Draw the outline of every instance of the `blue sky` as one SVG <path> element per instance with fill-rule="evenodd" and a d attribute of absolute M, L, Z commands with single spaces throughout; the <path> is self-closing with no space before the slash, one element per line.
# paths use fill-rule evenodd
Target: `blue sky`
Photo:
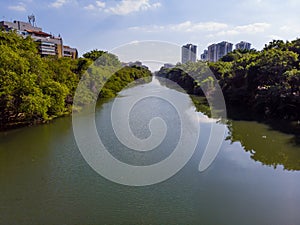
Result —
<path fill-rule="evenodd" d="M 251 42 L 255 48 L 260 49 L 267 43 L 273 39 L 291 40 L 300 37 L 300 0 L 229 0 L 225 1 L 217 0 L 204 1 L 200 0 L 124 0 L 22 0 L 0 0 L 0 20 L 20 20 L 27 21 L 27 16 L 33 13 L 36 17 L 36 23 L 45 31 L 56 35 L 60 34 L 64 39 L 64 43 L 78 48 L 80 54 L 94 49 L 109 50 L 126 43 L 147 40 L 168 41 L 179 45 L 190 43 L 198 44 L 198 55 L 210 44 L 225 40 L 236 43 L 242 40 Z"/>

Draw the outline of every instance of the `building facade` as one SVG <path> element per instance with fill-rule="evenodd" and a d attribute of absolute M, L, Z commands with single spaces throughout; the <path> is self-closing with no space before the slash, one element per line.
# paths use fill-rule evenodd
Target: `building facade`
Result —
<path fill-rule="evenodd" d="M 217 61 L 230 52 L 232 52 L 233 44 L 225 41 L 224 41 L 217 44 L 213 44 L 209 46 L 208 47 L 207 58 L 208 56 L 208 61 L 215 62 Z"/>
<path fill-rule="evenodd" d="M 241 42 L 236 44 L 235 47 L 237 49 L 246 50 L 250 50 L 251 48 L 251 43 L 245 42 L 246 41 L 241 41 Z"/>
<path fill-rule="evenodd" d="M 64 44 L 63 49 L 63 56 L 65 57 L 69 57 L 73 59 L 79 58 L 78 57 L 78 53 L 76 48 L 72 48 L 68 46 L 65 46 Z"/>
<path fill-rule="evenodd" d="M 73 59 L 75 59 L 78 57 L 78 53 L 76 48 L 72 48 L 68 46 L 64 46 L 63 44 L 63 40 L 60 36 L 56 37 L 48 33 L 42 31 L 42 28 L 37 27 L 32 24 L 28 22 L 18 21 L 9 22 L 5 21 L 1 21 L 0 24 L 0 28 L 5 31 L 15 30 L 18 33 L 24 37 L 30 36 L 32 39 L 38 43 L 38 47 L 39 53 L 42 57 L 49 56 L 57 56 L 58 58 L 63 57 L 69 57 Z"/>
<path fill-rule="evenodd" d="M 208 61 L 208 50 L 204 50 L 204 51 L 200 56 L 201 61 Z"/>
<path fill-rule="evenodd" d="M 182 47 L 182 60 L 181 60 L 183 64 L 189 62 L 196 62 L 197 48 L 197 46 L 192 44 L 187 44 L 183 46 Z"/>
<path fill-rule="evenodd" d="M 42 28 L 36 27 L 37 26 L 32 26 L 31 24 L 27 22 L 17 21 L 10 22 L 6 21 L 1 21 L 0 23 L 0 27 L 7 31 L 11 30 L 22 31 L 31 30 L 38 31 L 36 32 L 42 31 Z"/>

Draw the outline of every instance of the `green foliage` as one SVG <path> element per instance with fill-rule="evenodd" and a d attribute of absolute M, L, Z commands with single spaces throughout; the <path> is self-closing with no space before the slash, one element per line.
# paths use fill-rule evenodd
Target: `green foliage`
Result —
<path fill-rule="evenodd" d="M 299 83 L 299 41 L 287 42 L 286 43 L 280 40 L 275 40 L 266 45 L 262 51 L 258 52 L 251 51 L 242 53 L 235 51 L 224 57 L 218 62 L 214 63 L 210 63 L 210 67 L 220 79 L 219 81 L 226 99 L 227 103 L 244 106 L 250 110 L 258 113 L 270 118 L 281 118 L 295 120 L 300 120 Z M 229 58 L 233 60 L 226 60 Z"/>
<path fill-rule="evenodd" d="M 211 75 L 213 75 L 205 62 L 200 62 L 200 61 L 195 63 L 189 62 L 185 64 L 178 64 L 176 68 L 170 69 L 162 68 L 157 74 L 157 76 L 164 77 L 173 81 L 177 83 L 190 94 L 199 95 L 203 95 L 203 91 L 207 93 L 214 88 L 214 80 Z"/>
<path fill-rule="evenodd" d="M 145 78 L 151 76 L 151 72 L 147 69 L 140 67 L 123 67 L 111 76 L 107 81 L 101 91 L 100 94 L 101 97 L 111 97 L 115 96 L 115 94 L 119 92 L 125 87 L 134 81 L 141 78 Z"/>
<path fill-rule="evenodd" d="M 95 64 L 91 65 L 83 76 L 82 80 L 81 85 L 77 92 L 76 105 L 78 106 L 82 106 L 86 104 L 90 104 L 98 100 L 94 97 L 99 95 L 102 98 L 108 98 L 113 97 L 125 87 L 130 84 L 134 81 L 138 79 L 151 76 L 151 72 L 147 69 L 139 67 L 112 67 L 109 62 L 108 66 L 96 66 Z"/>
<path fill-rule="evenodd" d="M 97 58 L 97 60 L 93 63 L 97 66 L 114 67 L 118 68 L 119 66 L 120 68 L 121 64 L 118 58 L 114 55 L 110 53 L 105 53 L 100 56 L 102 57 Z"/>
<path fill-rule="evenodd" d="M 228 107 L 236 105 L 248 110 L 262 115 L 268 118 L 280 118 L 292 120 L 300 120 L 300 63 L 299 59 L 300 49 L 300 39 L 291 42 L 275 41 L 270 42 L 262 51 L 250 50 L 236 50 L 223 57 L 220 61 L 207 63 L 209 67 L 217 79 L 221 87 Z M 214 85 L 214 81 L 207 70 L 207 65 L 203 62 L 190 63 L 190 62 L 182 65 L 178 64 L 176 68 L 170 69 L 162 69 L 158 72 L 158 76 L 166 77 L 176 82 L 190 94 L 203 95 L 203 91 L 199 90 L 213 90 Z"/>
<path fill-rule="evenodd" d="M 76 61 L 77 63 L 77 67 L 76 65 L 77 70 L 74 72 L 79 75 L 80 79 L 82 76 L 93 62 L 91 59 L 87 58 L 80 58 Z"/>
<path fill-rule="evenodd" d="M 83 53 L 83 57 L 87 59 L 92 59 L 90 60 L 95 61 L 99 58 L 104 54 L 107 53 L 107 52 L 95 49 L 96 50 L 93 50 L 84 54 Z"/>
<path fill-rule="evenodd" d="M 75 89 L 78 78 L 70 69 L 71 63 L 65 61 L 69 59 L 51 59 L 41 58 L 37 53 L 36 44 L 29 38 L 24 39 L 13 32 L 0 32 L 0 49 L 1 53 L 0 58 L 0 127 L 2 128 L 12 124 L 26 124 L 35 121 L 45 121 L 57 116 L 64 114 L 67 110 L 65 102 L 67 95 L 72 93 Z"/>
<path fill-rule="evenodd" d="M 150 71 L 142 68 L 125 68 L 121 69 L 121 64 L 116 56 L 99 50 L 94 50 L 84 54 L 84 58 L 73 60 L 69 58 L 64 58 L 50 57 L 42 58 L 38 55 L 37 46 L 35 42 L 29 37 L 25 39 L 14 32 L 0 32 L 0 129 L 4 129 L 11 126 L 24 125 L 36 122 L 43 122 L 51 119 L 71 112 L 71 106 L 73 102 L 73 98 L 80 79 L 85 76 L 92 78 L 86 80 L 88 83 L 83 82 L 86 88 L 78 95 L 81 95 L 82 105 L 91 103 L 91 95 L 90 90 L 95 91 L 99 91 L 99 84 L 104 86 L 101 92 L 101 97 L 112 97 L 129 83 L 138 78 L 151 75 Z"/>

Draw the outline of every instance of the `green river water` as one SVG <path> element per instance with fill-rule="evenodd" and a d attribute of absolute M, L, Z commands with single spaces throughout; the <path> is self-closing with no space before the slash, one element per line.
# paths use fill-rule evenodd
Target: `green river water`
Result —
<path fill-rule="evenodd" d="M 194 110 L 194 115 L 201 115 L 202 119 L 198 121 L 201 131 L 196 151 L 190 160 L 177 174 L 165 181 L 154 185 L 138 187 L 120 185 L 112 182 L 99 175 L 86 163 L 77 147 L 73 134 L 71 117 L 59 118 L 49 124 L 23 128 L 0 133 L 0 224 L 205 224 L 250 224 L 295 225 L 300 224 L 300 145 L 296 143 L 294 135 L 282 133 L 273 129 L 269 126 L 258 122 L 229 120 L 225 125 L 228 135 L 224 140 L 219 153 L 209 168 L 202 173 L 197 170 L 210 130 L 210 124 L 216 122 Z M 96 122 L 100 135 L 116 157 L 132 164 L 142 164 L 143 153 L 131 153 L 127 156 L 118 152 L 120 143 L 116 141 L 109 123 L 110 111 L 114 99 L 99 103 L 96 109 Z M 121 93 L 123 102 L 130 96 L 138 94 L 146 89 L 155 92 L 162 88 L 171 95 L 178 95 L 178 100 L 186 94 L 164 87 L 155 81 L 128 89 Z M 175 132 L 174 137 L 169 135 L 158 153 L 148 154 L 147 159 L 149 163 L 154 163 L 171 153 L 167 146 L 172 147 L 177 140 L 175 136 L 178 127 L 174 125 L 171 129 Z M 148 104 L 150 110 L 143 110 L 134 117 L 137 122 L 153 108 L 166 112 L 168 106 L 159 101 L 153 101 Z M 169 113 L 168 117 L 171 121 L 177 117 Z"/>

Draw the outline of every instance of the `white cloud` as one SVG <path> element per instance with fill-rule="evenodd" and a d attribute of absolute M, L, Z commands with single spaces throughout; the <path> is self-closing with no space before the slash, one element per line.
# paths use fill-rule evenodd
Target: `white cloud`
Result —
<path fill-rule="evenodd" d="M 51 3 L 50 6 L 51 7 L 55 8 L 59 8 L 66 4 L 67 2 L 67 0 L 56 0 L 56 1 Z"/>
<path fill-rule="evenodd" d="M 96 1 L 95 4 L 90 4 L 84 7 L 85 10 L 95 11 L 96 10 L 101 10 L 105 8 L 106 7 L 106 3 L 101 1 Z"/>
<path fill-rule="evenodd" d="M 213 22 L 202 22 L 194 23 L 190 21 L 186 21 L 181 23 L 176 24 L 162 25 L 161 26 L 157 25 L 135 27 L 131 27 L 128 29 L 132 30 L 148 32 L 162 32 L 160 31 L 175 32 L 185 33 L 187 32 L 191 33 L 208 32 L 215 32 L 208 35 L 209 37 L 218 36 L 226 36 L 224 35 L 232 36 L 242 34 L 253 34 L 265 32 L 271 25 L 267 23 L 255 23 L 246 25 L 238 26 L 231 26 L 227 24 L 223 23 Z"/>
<path fill-rule="evenodd" d="M 163 26 L 154 25 L 150 26 L 134 27 L 129 28 L 129 29 L 134 30 L 139 30 L 149 32 L 172 31 L 175 32 L 190 32 L 209 31 L 216 31 L 224 29 L 225 29 L 229 26 L 227 24 L 215 22 L 204 22 L 194 23 L 190 21 L 186 21 L 181 23 L 175 24 L 171 24 Z"/>
<path fill-rule="evenodd" d="M 158 8 L 162 6 L 160 2 L 155 2 L 157 3 L 152 4 L 152 8 Z"/>
<path fill-rule="evenodd" d="M 11 10 L 17 11 L 24 12 L 26 11 L 26 7 L 24 3 L 21 2 L 16 5 L 9 6 L 8 8 Z"/>
<path fill-rule="evenodd" d="M 152 25 L 150 26 L 139 26 L 129 27 L 129 30 L 140 31 L 146 32 L 148 33 L 159 32 L 164 30 L 167 28 L 164 26 Z"/>
<path fill-rule="evenodd" d="M 241 33 L 236 30 L 232 29 L 233 30 L 225 30 L 221 31 L 216 34 L 218 36 L 226 36 L 224 35 L 232 36 L 240 34 Z M 215 35 L 211 35 L 212 37 Z"/>
<path fill-rule="evenodd" d="M 237 26 L 236 25 L 235 30 L 241 33 L 256 33 L 263 32 L 268 28 L 270 27 L 270 24 L 266 23 L 255 23 L 251 24 L 242 26 Z"/>
<path fill-rule="evenodd" d="M 135 12 L 141 11 L 145 11 L 151 9 L 157 8 L 161 6 L 161 3 L 158 2 L 154 3 L 150 3 L 149 0 L 121 0 L 121 2 L 116 5 L 116 6 L 108 8 L 104 11 L 117 15 L 126 15 Z"/>
<path fill-rule="evenodd" d="M 165 38 L 169 40 L 176 40 L 181 43 L 182 41 L 187 42 L 196 43 L 200 41 L 199 48 L 204 48 L 210 43 L 217 43 L 220 39 L 227 40 L 233 42 L 237 42 L 241 40 L 248 40 L 252 43 L 255 48 L 260 48 L 261 43 L 266 43 L 270 38 L 268 35 L 275 33 L 271 24 L 263 22 L 259 23 L 255 23 L 247 24 L 236 25 L 218 22 L 215 21 L 197 22 L 186 21 L 175 24 L 152 25 L 148 26 L 141 26 L 129 27 L 128 29 L 133 32 L 132 35 L 146 34 L 152 38 L 158 36 Z"/>
<path fill-rule="evenodd" d="M 100 8 L 105 8 L 106 4 L 105 2 L 97 1 L 96 2 L 96 6 Z"/>
<path fill-rule="evenodd" d="M 268 37 L 273 40 L 284 40 L 281 36 L 275 35 L 269 35 Z"/>
<path fill-rule="evenodd" d="M 280 30 L 284 32 L 288 32 L 288 33 L 290 32 L 295 33 L 299 33 L 300 31 L 300 29 L 298 25 L 285 25 L 281 27 L 280 26 Z"/>
<path fill-rule="evenodd" d="M 169 26 L 170 30 L 182 32 L 187 32 L 206 31 L 213 31 L 218 30 L 225 29 L 229 26 L 227 24 L 214 22 L 208 22 L 192 23 L 191 21 L 187 21 L 185 22 Z"/>
<path fill-rule="evenodd" d="M 95 10 L 97 9 L 95 6 L 95 5 L 91 4 L 88 5 L 83 8 L 86 10 L 92 10 L 90 11 Z"/>
<path fill-rule="evenodd" d="M 230 29 L 223 30 L 215 34 L 215 36 L 232 36 L 242 34 L 253 34 L 265 32 L 271 25 L 267 23 L 254 23 L 252 24 L 237 26 L 233 27 Z M 212 33 L 210 36 L 214 36 Z"/>

